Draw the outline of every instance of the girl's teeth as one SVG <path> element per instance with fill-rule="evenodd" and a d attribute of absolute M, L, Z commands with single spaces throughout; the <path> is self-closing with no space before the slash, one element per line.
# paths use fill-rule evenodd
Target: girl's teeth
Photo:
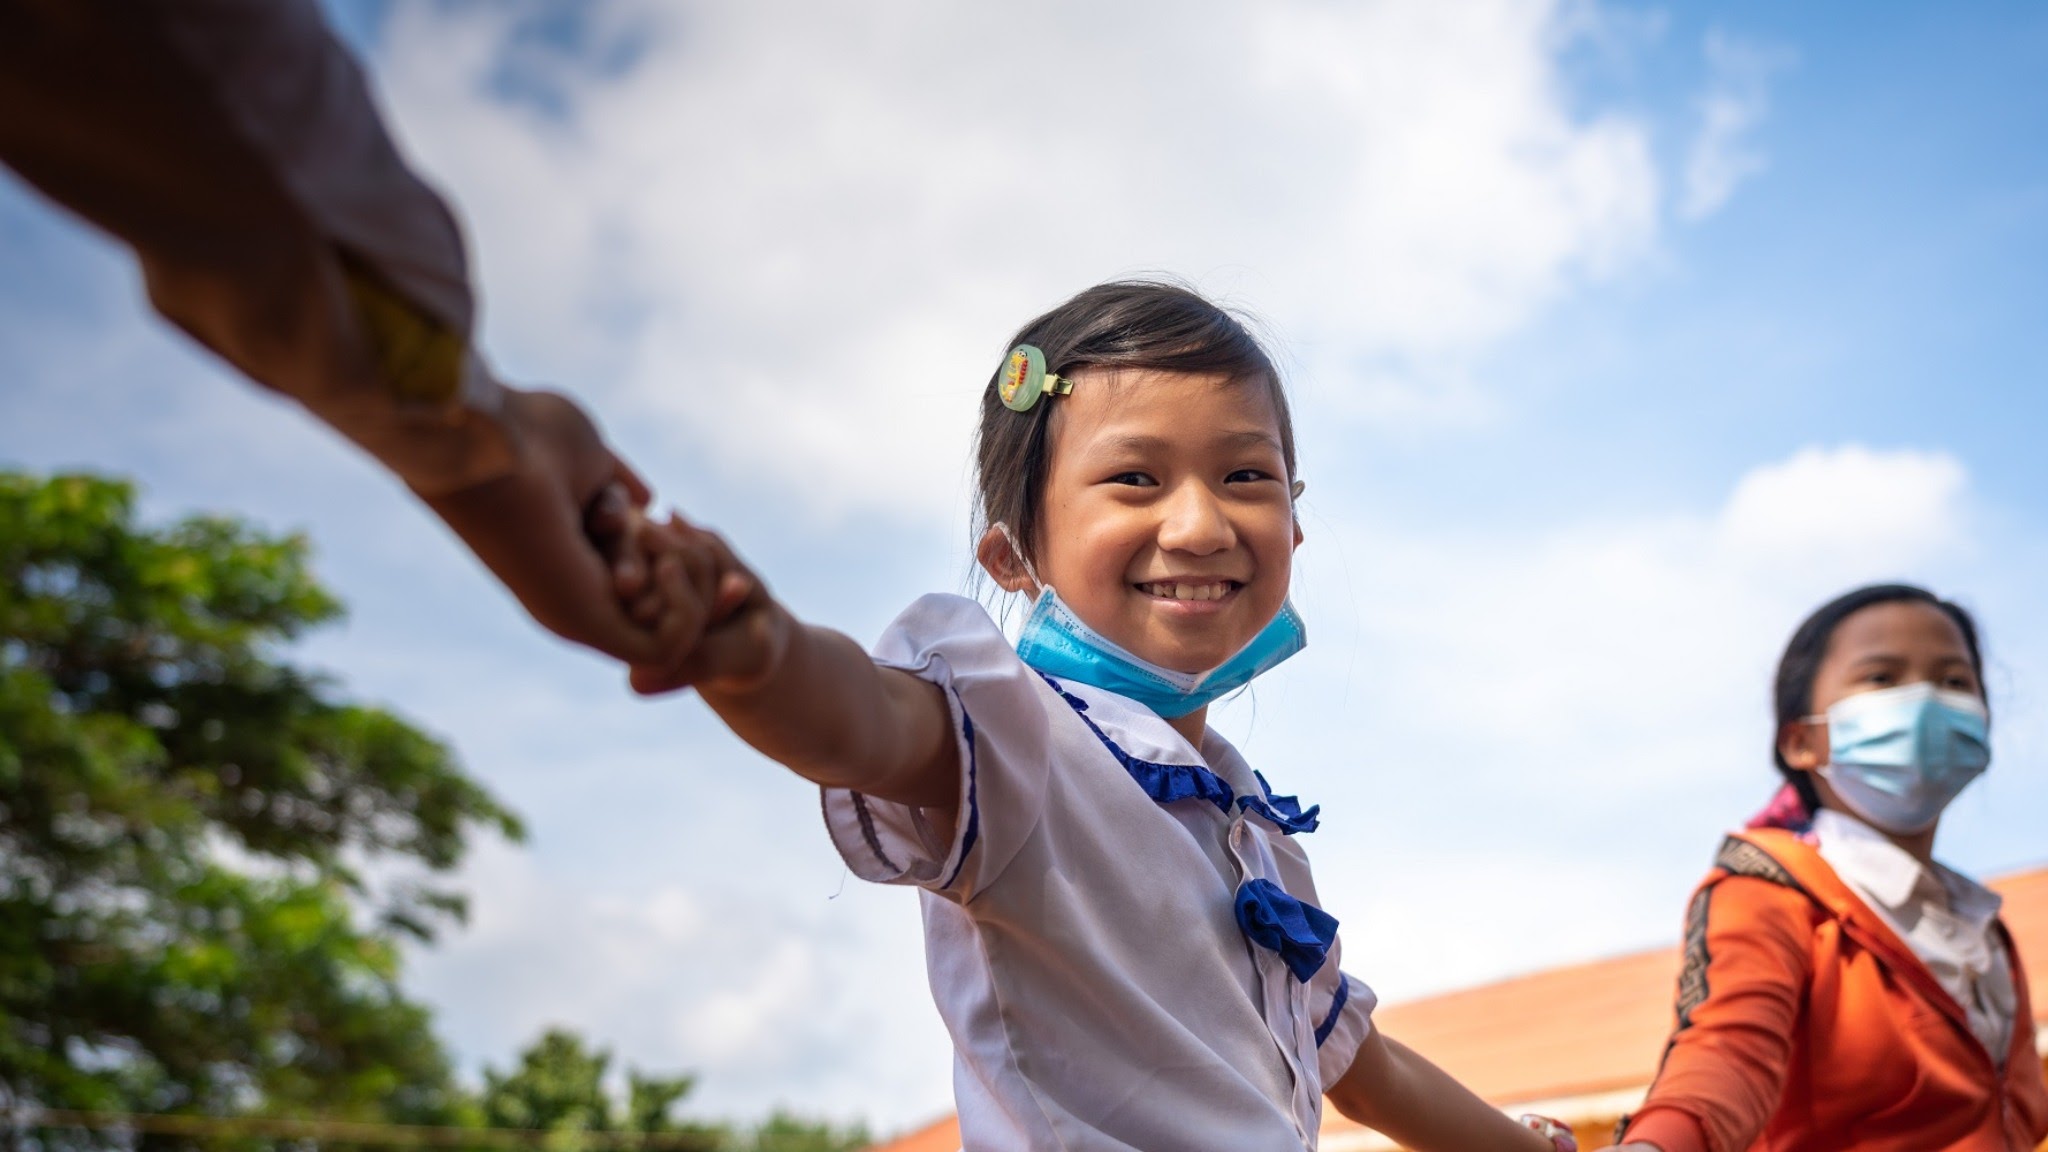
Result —
<path fill-rule="evenodd" d="M 1144 586 L 1150 594 L 1163 598 L 1182 600 L 1205 601 L 1222 599 L 1229 587 L 1223 584 L 1195 585 L 1180 583 L 1156 583 Z"/>

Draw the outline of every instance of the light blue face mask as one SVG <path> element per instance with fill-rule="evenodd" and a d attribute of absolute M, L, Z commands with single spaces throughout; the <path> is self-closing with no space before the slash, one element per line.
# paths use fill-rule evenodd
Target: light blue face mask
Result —
<path fill-rule="evenodd" d="M 1826 715 L 1830 741 L 1830 763 L 1818 770 L 1849 809 L 1874 827 L 1904 836 L 1931 828 L 1952 799 L 1989 766 L 1988 714 L 1982 701 L 1972 694 L 1936 689 L 1931 683 L 1921 682 L 1852 695 L 1832 705 Z"/>
<path fill-rule="evenodd" d="M 1244 685 L 1305 647 L 1305 626 L 1290 601 L 1243 649 L 1219 666 L 1205 673 L 1189 674 L 1162 668 L 1131 654 L 1084 624 L 1059 598 L 1051 586 L 1043 586 L 1023 626 L 1018 643 L 1018 655 L 1027 665 L 1056 678 L 1073 680 L 1132 699 L 1168 719 L 1183 716 Z"/>

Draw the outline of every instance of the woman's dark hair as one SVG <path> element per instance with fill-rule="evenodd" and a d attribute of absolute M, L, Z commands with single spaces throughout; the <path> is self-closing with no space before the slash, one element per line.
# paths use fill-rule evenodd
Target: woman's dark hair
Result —
<path fill-rule="evenodd" d="M 1255 383 L 1267 389 L 1276 414 L 1288 482 L 1294 480 L 1295 446 L 1288 403 L 1271 359 L 1241 319 L 1214 304 L 1184 284 L 1164 279 L 1134 279 L 1101 284 L 1086 290 L 1025 325 L 1003 350 L 1022 344 L 1036 345 L 1045 355 L 1047 372 L 1066 375 L 1083 368 L 1138 369 L 1220 376 L 1234 384 Z M 1007 408 L 998 391 L 1002 370 L 1000 363 L 984 390 L 977 441 L 976 478 L 981 522 L 974 527 L 977 538 L 988 524 L 1006 523 L 1028 561 L 1035 558 L 1050 460 L 1050 421 L 1060 402 L 1051 396 L 1024 414 Z"/>
<path fill-rule="evenodd" d="M 1854 613 L 1877 604 L 1900 602 L 1923 603 L 1939 609 L 1955 623 L 1963 638 L 1979 684 L 1984 680 L 1977 627 L 1968 611 L 1917 586 L 1902 584 L 1882 584 L 1863 587 L 1839 596 L 1813 612 L 1794 632 L 1779 662 L 1774 686 L 1775 723 L 1772 736 L 1773 759 L 1779 772 L 1797 790 L 1809 813 L 1819 811 L 1820 803 L 1809 773 L 1791 768 L 1777 745 L 1784 726 L 1811 716 L 1813 685 L 1838 625 Z"/>

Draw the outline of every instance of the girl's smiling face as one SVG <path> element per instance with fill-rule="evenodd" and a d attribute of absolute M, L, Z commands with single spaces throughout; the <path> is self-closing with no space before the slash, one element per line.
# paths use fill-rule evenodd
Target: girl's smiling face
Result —
<path fill-rule="evenodd" d="M 1294 515 L 1277 411 L 1262 382 L 1141 369 L 1073 372 L 1074 391 L 1058 399 L 1050 427 L 1050 460 L 1033 566 L 1081 621 L 1139 658 L 1176 672 L 1199 673 L 1215 668 L 1248 644 L 1278 613 L 1288 595 L 1292 551 L 1303 539 Z M 1034 584 L 1010 556 L 1000 534 L 991 529 L 979 551 L 985 567 L 1009 591 L 1035 591 Z"/>

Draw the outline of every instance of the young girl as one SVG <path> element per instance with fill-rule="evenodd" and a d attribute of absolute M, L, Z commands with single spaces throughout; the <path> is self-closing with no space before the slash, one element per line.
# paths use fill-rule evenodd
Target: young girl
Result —
<path fill-rule="evenodd" d="M 1419 1150 L 1550 1152 L 1571 1145 L 1563 1128 L 1535 1118 L 1512 1122 L 1372 1025 L 1373 991 L 1340 971 L 1337 921 L 1320 909 L 1301 840 L 1318 826 L 1318 810 L 1279 793 L 1204 721 L 1208 704 L 1298 651 L 1305 631 L 1288 598 L 1292 552 L 1300 544 L 1294 440 L 1286 401 L 1270 359 L 1238 321 L 1183 287 L 1116 282 L 1088 290 L 1024 327 L 983 396 L 978 447 L 979 563 L 1001 589 L 1033 598 L 1016 648 L 974 600 L 929 594 L 899 616 L 870 656 L 844 635 L 798 621 L 737 569 L 715 540 L 690 531 L 657 566 L 664 596 L 721 620 L 669 668 L 635 670 L 643 692 L 690 684 L 739 736 L 822 787 L 825 825 L 850 869 L 866 879 L 922 889 L 931 989 L 956 1047 L 955 1091 L 968 1149 L 1288 1150 L 1315 1147 L 1325 1093 L 1347 1114 Z M 749 591 L 737 610 L 713 601 L 734 586 Z"/>
<path fill-rule="evenodd" d="M 1851 592 L 1818 609 L 1792 636 L 1777 673 L 1775 757 L 1787 785 L 1747 832 L 1730 837 L 1691 905 L 1678 998 L 1678 1024 L 1648 1099 L 1627 1126 L 1624 1149 L 1675 1152 L 1753 1148 L 1787 1152 L 1856 1148 L 1890 1152 L 2032 1149 L 2048 1134 L 2048 1101 L 2021 961 L 1997 915 L 2000 897 L 1931 858 L 1942 809 L 1989 764 L 1988 725 L 1976 628 L 1966 611 L 1915 587 L 1885 584 Z"/>

